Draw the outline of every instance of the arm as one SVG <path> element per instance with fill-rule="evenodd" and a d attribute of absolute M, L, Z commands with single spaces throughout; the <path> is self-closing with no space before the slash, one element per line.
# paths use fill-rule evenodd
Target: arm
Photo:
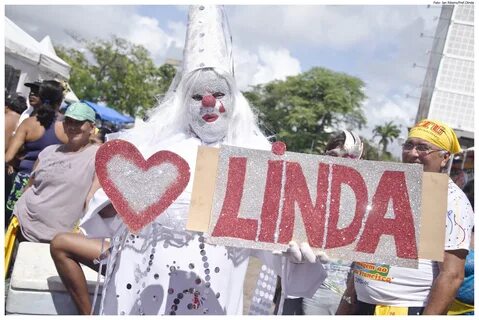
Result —
<path fill-rule="evenodd" d="M 23 193 L 34 184 L 34 178 L 33 174 L 30 177 L 28 182 L 23 191 Z M 37 159 L 34 164 L 34 165 L 32 169 L 32 173 L 35 171 L 39 163 L 39 160 Z"/>
<path fill-rule="evenodd" d="M 467 250 L 460 249 L 458 250 L 445 251 L 444 260 L 442 263 L 438 263 L 439 267 L 439 276 L 434 280 L 428 302 L 424 310 L 423 315 L 427 315 L 440 314 L 445 315 L 451 302 L 453 301 L 457 291 L 463 281 L 465 260 L 467 254 Z"/>
<path fill-rule="evenodd" d="M 357 314 L 357 309 L 358 305 L 357 302 L 357 298 L 354 285 L 354 262 L 351 266 L 351 271 L 348 276 L 347 281 L 347 287 L 343 295 L 336 311 L 335 315 L 352 315 Z"/>
<path fill-rule="evenodd" d="M 26 122 L 28 121 L 23 121 L 21 125 L 18 128 L 15 134 L 12 138 L 10 142 L 10 144 L 5 154 L 5 162 L 7 163 L 11 162 L 22 147 L 24 144 L 26 140 L 27 134 L 27 126 Z"/>
<path fill-rule="evenodd" d="M 6 113 L 5 116 L 5 151 L 7 151 L 8 147 L 14 132 L 16 128 L 17 122 L 15 118 L 10 113 Z"/>
<path fill-rule="evenodd" d="M 90 201 L 94 194 L 101 186 L 100 184 L 97 176 L 95 172 L 94 176 L 90 189 L 85 200 L 84 207 L 84 209 L 87 208 Z"/>
<path fill-rule="evenodd" d="M 101 188 L 98 177 L 95 172 L 95 175 L 91 186 L 86 198 L 84 206 L 84 209 L 88 208 L 88 206 L 96 191 Z M 114 217 L 117 213 L 112 204 L 110 203 L 98 212 L 99 215 L 103 218 L 107 218 Z"/>

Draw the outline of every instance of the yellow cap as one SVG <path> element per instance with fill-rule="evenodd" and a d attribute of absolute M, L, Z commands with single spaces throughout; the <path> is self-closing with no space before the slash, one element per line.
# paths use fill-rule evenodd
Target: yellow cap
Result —
<path fill-rule="evenodd" d="M 429 142 L 435 145 L 444 150 L 446 150 L 453 154 L 460 152 L 461 148 L 459 142 L 455 133 L 450 127 L 443 123 L 439 121 L 435 120 L 424 119 L 419 122 L 411 129 L 409 133 L 408 138 L 419 138 Z"/>

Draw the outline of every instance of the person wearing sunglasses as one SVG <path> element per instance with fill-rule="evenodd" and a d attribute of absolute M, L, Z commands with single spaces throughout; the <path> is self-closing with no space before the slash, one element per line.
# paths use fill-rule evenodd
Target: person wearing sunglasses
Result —
<path fill-rule="evenodd" d="M 36 81 L 32 82 L 24 83 L 24 86 L 28 87 L 30 90 L 27 99 L 28 104 L 27 105 L 27 109 L 23 111 L 18 122 L 17 127 L 26 119 L 30 117 L 35 115 L 36 111 L 42 104 L 42 102 L 39 93 L 40 89 L 41 81 Z"/>
<path fill-rule="evenodd" d="M 346 310 L 356 310 L 350 314 L 373 315 L 419 315 L 446 314 L 464 278 L 465 260 L 470 247 L 472 229 L 474 225 L 473 210 L 465 193 L 449 178 L 447 198 L 447 212 L 437 212 L 438 217 L 446 220 L 444 255 L 443 262 L 437 262 L 419 258 L 417 269 L 407 268 L 385 265 L 380 265 L 386 270 L 382 277 L 368 277 L 368 270 L 355 264 L 359 272 L 354 272 L 354 282 L 348 283 L 348 296 L 344 296 L 336 314 L 347 314 Z M 422 164 L 424 172 L 433 172 L 438 173 L 445 172 L 452 155 L 461 151 L 460 145 L 455 133 L 450 127 L 439 121 L 425 119 L 416 124 L 410 131 L 407 139 L 402 148 L 402 163 L 413 163 Z M 357 308 L 349 308 L 352 302 L 357 299 Z"/>
<path fill-rule="evenodd" d="M 41 82 L 37 81 L 36 81 L 32 83 L 25 83 L 24 85 L 30 88 L 28 99 L 29 104 L 34 110 L 42 104 L 39 94 Z"/>
<path fill-rule="evenodd" d="M 402 146 L 403 155 L 403 159 L 408 163 L 416 163 L 423 164 L 425 172 L 442 172 L 450 157 L 450 152 L 443 149 L 437 147 L 431 143 L 429 143 L 420 138 L 409 138 Z M 438 153 L 432 156 L 430 156 L 435 153 Z"/>

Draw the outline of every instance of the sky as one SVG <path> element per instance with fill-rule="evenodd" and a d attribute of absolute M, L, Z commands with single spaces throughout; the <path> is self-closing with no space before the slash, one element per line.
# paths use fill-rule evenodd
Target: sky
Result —
<path fill-rule="evenodd" d="M 432 40 L 440 13 L 440 6 L 387 4 L 389 5 L 225 5 L 233 40 L 233 53 L 235 61 L 235 75 L 240 89 L 247 90 L 248 86 L 278 80 L 307 71 L 313 67 L 323 67 L 358 77 L 365 82 L 366 99 L 363 108 L 368 124 L 358 133 L 371 139 L 373 127 L 392 121 L 401 126 L 403 139 L 407 134 L 407 127 L 414 124 L 423 82 L 432 44 Z M 44 5 L 5 5 L 5 15 L 37 40 L 49 35 L 55 45 L 79 48 L 79 44 L 70 35 L 75 34 L 86 39 L 109 39 L 112 35 L 116 35 L 147 48 L 155 62 L 160 66 L 168 58 L 180 59 L 186 32 L 187 6 L 157 5 Z M 399 157 L 401 139 L 391 144 L 393 154 Z"/>

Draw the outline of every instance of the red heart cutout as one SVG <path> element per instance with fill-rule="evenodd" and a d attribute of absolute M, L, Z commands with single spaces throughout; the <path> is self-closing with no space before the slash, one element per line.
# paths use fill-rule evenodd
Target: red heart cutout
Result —
<path fill-rule="evenodd" d="M 190 179 L 190 172 L 188 162 L 175 153 L 168 151 L 159 151 L 145 161 L 143 157 L 136 147 L 127 141 L 116 139 L 105 143 L 97 150 L 95 162 L 96 172 L 101 185 L 108 196 L 117 212 L 132 233 L 136 234 L 142 229 L 165 211 L 185 189 Z"/>

